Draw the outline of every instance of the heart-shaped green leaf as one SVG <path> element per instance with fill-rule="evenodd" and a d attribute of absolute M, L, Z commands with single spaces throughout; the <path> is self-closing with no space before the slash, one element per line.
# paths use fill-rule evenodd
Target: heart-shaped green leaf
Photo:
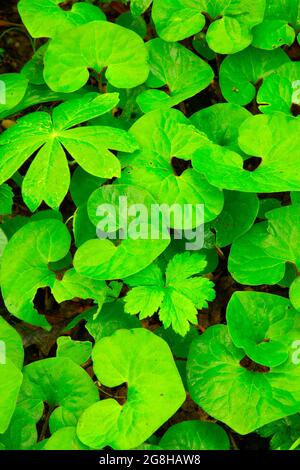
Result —
<path fill-rule="evenodd" d="M 141 150 L 137 151 L 129 159 L 125 156 L 121 159 L 124 168 L 120 182 L 137 186 L 141 185 L 151 193 L 158 203 L 164 203 L 170 206 L 176 203 L 183 207 L 184 203 L 192 205 L 190 217 L 185 217 L 183 221 L 174 219 L 174 213 L 170 219 L 171 227 L 179 229 L 184 228 L 188 229 L 196 227 L 202 222 L 197 221 L 197 205 L 204 204 L 204 218 L 206 222 L 212 220 L 221 212 L 223 205 L 223 195 L 221 191 L 213 187 L 191 167 L 190 161 L 196 149 L 200 146 L 202 141 L 206 141 L 205 137 L 191 125 L 184 115 L 176 110 L 157 110 L 146 114 L 135 123 L 129 131 L 136 138 Z"/>
<path fill-rule="evenodd" d="M 299 0 L 266 0 L 266 7 L 264 21 L 253 29 L 253 46 L 269 50 L 277 48 L 283 45 L 290 45 L 294 42 L 295 36 L 295 31 L 298 32 L 300 25 L 300 4 Z"/>
<path fill-rule="evenodd" d="M 25 94 L 27 89 L 28 84 L 28 80 L 21 74 L 13 73 L 9 73 L 5 74 L 0 74 L 0 116 L 4 113 L 8 112 L 12 109 L 21 101 Z"/>
<path fill-rule="evenodd" d="M 194 153 L 192 160 L 193 168 L 203 174 L 210 183 L 221 188 L 246 192 L 259 192 L 266 193 L 280 191 L 300 190 L 300 175 L 296 170 L 300 153 L 299 139 L 300 133 L 300 121 L 296 119 L 281 113 L 275 113 L 270 115 L 255 115 L 244 121 L 239 130 L 239 145 L 243 153 L 251 156 L 249 167 L 245 166 L 242 156 L 221 146 L 210 143 L 204 141 Z M 254 169 L 250 163 L 253 156 L 261 160 L 254 161 Z"/>
<path fill-rule="evenodd" d="M 255 4 L 249 0 L 229 0 L 225 2 L 221 0 L 153 0 L 152 16 L 158 33 L 161 38 L 168 41 L 176 41 L 184 39 L 202 31 L 208 18 L 209 24 L 206 38 L 210 48 L 219 53 L 224 54 L 231 54 L 239 51 L 247 47 L 252 41 L 252 28 L 263 21 L 265 6 L 265 0 L 256 0 Z"/>
<path fill-rule="evenodd" d="M 67 33 L 53 39 L 50 44 L 45 56 L 45 65 L 44 78 L 49 87 L 54 91 L 67 92 L 73 92 L 84 86 L 89 77 L 88 68 L 93 68 L 98 74 L 103 68 L 107 67 L 105 74 L 108 81 L 117 88 L 132 88 L 141 84 L 146 80 L 149 72 L 149 67 L 147 63 L 147 51 L 142 39 L 137 34 L 118 25 L 102 21 L 94 21 L 94 22 L 73 28 Z"/>
<path fill-rule="evenodd" d="M 62 0 L 20 0 L 18 4 L 18 10 L 22 20 L 29 32 L 31 36 L 35 38 L 44 37 L 52 38 L 61 32 L 71 28 L 75 26 L 91 22 L 97 20 L 106 20 L 104 13 L 97 7 L 87 3 L 75 3 L 70 11 L 63 10 L 60 6 Z"/>
<path fill-rule="evenodd" d="M 94 371 L 101 383 L 109 387 L 115 387 L 126 382 L 128 388 L 126 404 L 120 405 L 115 399 L 105 399 L 91 406 L 82 415 L 77 426 L 77 433 L 81 441 L 90 447 L 98 449 L 108 445 L 115 449 L 129 449 L 134 448 L 146 441 L 156 430 L 176 412 L 185 399 L 185 392 L 171 353 L 167 343 L 149 331 L 142 329 L 135 329 L 131 330 L 119 330 L 111 336 L 102 339 L 96 343 L 93 354 Z"/>
<path fill-rule="evenodd" d="M 270 367 L 278 366 L 287 360 L 292 343 L 300 337 L 300 319 L 288 299 L 275 295 L 267 294 L 259 292 L 235 292 L 232 297 L 227 307 L 226 317 L 230 335 L 236 347 L 244 349 L 248 357 L 257 363 Z"/>
<path fill-rule="evenodd" d="M 259 109 L 265 114 L 269 114 L 276 111 L 280 111 L 290 115 L 293 114 L 293 105 L 300 106 L 300 64 L 297 62 L 290 62 L 280 66 L 270 75 L 265 79 L 258 93 L 257 100 L 258 104 L 260 104 Z"/>
<path fill-rule="evenodd" d="M 274 51 L 264 51 L 250 47 L 243 51 L 226 57 L 222 63 L 220 70 L 220 84 L 222 93 L 226 100 L 232 103 L 243 105 L 250 103 L 256 95 L 256 88 L 259 83 L 283 64 L 289 61 L 288 55 L 281 49 Z"/>
<path fill-rule="evenodd" d="M 49 269 L 48 264 L 60 260 L 68 253 L 70 245 L 70 235 L 65 225 L 60 221 L 53 219 L 47 219 L 27 224 L 18 231 L 9 241 L 2 258 L 1 271 L 1 288 L 4 301 L 6 306 L 10 313 L 28 323 L 46 328 L 50 326 L 44 316 L 38 314 L 33 305 L 33 300 L 38 288 L 49 286 L 52 287 L 55 282 L 55 273 Z"/>
<path fill-rule="evenodd" d="M 50 407 L 57 413 L 58 407 L 64 418 L 65 426 L 73 426 L 85 409 L 97 401 L 99 397 L 97 388 L 90 377 L 87 372 L 70 359 L 66 357 L 57 357 L 34 362 L 28 365 L 24 369 L 24 378 L 29 385 L 22 387 L 21 398 L 19 406 L 31 413 L 36 407 L 40 412 L 43 402 L 47 402 Z"/>
<path fill-rule="evenodd" d="M 134 274 L 147 266 L 164 251 L 170 242 L 170 237 L 164 223 L 158 227 L 153 225 L 156 236 L 152 238 L 152 224 L 151 207 L 157 203 L 148 192 L 137 187 L 121 184 L 102 186 L 91 195 L 88 202 L 88 210 L 89 218 L 97 228 L 99 239 L 89 240 L 82 244 L 77 251 L 74 258 L 74 266 L 77 272 L 83 275 L 97 280 L 120 279 L 128 275 Z M 136 214 L 136 208 L 143 206 L 143 212 Z M 109 217 L 105 216 L 104 211 L 109 211 Z M 130 213 L 133 207 L 135 213 Z M 114 245 L 110 238 L 116 242 Z M 126 207 L 124 201 L 126 199 Z"/>
<path fill-rule="evenodd" d="M 238 433 L 243 435 L 251 432 L 268 423 L 294 413 L 299 412 L 300 408 L 300 392 L 297 385 L 300 375 L 300 366 L 292 362 L 292 349 L 290 357 L 285 363 L 270 370 L 261 366 L 248 371 L 241 363 L 245 356 L 245 352 L 234 345 L 229 335 L 227 327 L 223 325 L 217 325 L 208 328 L 203 335 L 192 342 L 188 360 L 188 376 L 189 390 L 193 400 L 214 418 L 225 423 Z"/>
<path fill-rule="evenodd" d="M 198 93 L 208 86 L 214 76 L 213 71 L 209 65 L 190 51 L 178 43 L 169 43 L 157 38 L 147 42 L 147 47 L 149 55 L 150 73 L 146 85 L 151 88 L 156 88 L 167 87 L 168 92 L 157 90 L 147 90 L 140 94 L 137 101 L 143 112 L 148 112 L 152 110 L 172 107 Z"/>

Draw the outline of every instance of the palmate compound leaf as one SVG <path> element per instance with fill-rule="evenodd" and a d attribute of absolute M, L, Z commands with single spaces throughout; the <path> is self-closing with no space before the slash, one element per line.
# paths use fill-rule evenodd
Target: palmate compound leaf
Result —
<path fill-rule="evenodd" d="M 244 168 L 244 163 L 242 155 L 215 144 L 205 142 L 195 151 L 192 160 L 193 168 L 203 174 L 211 184 L 221 188 L 246 192 L 258 192 L 265 193 L 291 191 L 300 191 L 300 174 L 296 170 L 300 156 L 300 120 L 280 113 L 275 113 L 271 115 L 255 115 L 244 121 L 239 130 L 239 146 L 242 152 L 252 157 L 260 157 L 259 166 L 250 171 Z"/>
<path fill-rule="evenodd" d="M 104 113 L 113 108 L 118 102 L 118 94 L 99 95 L 95 93 L 88 93 L 83 96 L 63 103 L 53 110 L 52 117 L 46 112 L 37 112 L 29 114 L 18 121 L 16 125 L 12 127 L 2 134 L 0 138 L 0 181 L 3 182 L 12 176 L 20 167 L 34 152 L 39 151 L 31 164 L 23 181 L 22 188 L 23 199 L 32 212 L 36 210 L 43 200 L 51 207 L 57 209 L 68 191 L 70 180 L 70 173 L 64 148 L 72 155 L 80 166 L 88 172 L 96 176 L 110 178 L 120 175 L 121 166 L 119 160 L 107 149 L 127 151 L 134 151 L 137 147 L 133 137 L 122 130 L 103 126 L 87 126 L 76 128 L 72 127 Z"/>
<path fill-rule="evenodd" d="M 300 390 L 299 386 L 300 370 L 300 365 L 293 362 L 294 349 L 290 349 L 290 357 L 282 365 L 272 368 L 268 372 L 261 370 L 248 370 L 239 363 L 245 356 L 245 352 L 234 345 L 230 337 L 227 327 L 223 325 L 210 326 L 199 338 L 192 343 L 188 359 L 188 375 L 189 391 L 193 400 L 211 416 L 220 421 L 225 423 L 238 433 L 243 435 L 251 432 L 268 423 L 300 411 Z"/>
<path fill-rule="evenodd" d="M 125 450 L 134 448 L 146 441 L 153 433 L 175 413 L 185 400 L 185 392 L 170 350 L 166 342 L 148 330 L 142 329 L 134 329 L 130 330 L 119 330 L 109 337 L 104 338 L 97 342 L 92 353 L 94 371 L 100 383 L 109 387 L 116 387 L 126 382 L 128 388 L 127 399 L 124 405 L 120 405 L 116 400 L 110 398 L 102 400 L 88 408 L 80 417 L 77 428 L 78 437 L 85 444 L 93 448 L 100 449 L 107 446 L 117 449 Z"/>
<path fill-rule="evenodd" d="M 96 21 L 81 26 L 75 27 L 66 34 L 64 32 L 52 40 L 45 55 L 45 62 L 44 77 L 47 84 L 53 91 L 68 92 L 73 92 L 84 86 L 89 77 L 88 68 L 93 68 L 97 73 L 101 73 L 102 69 L 106 67 L 105 77 L 112 85 L 118 88 L 133 88 L 145 82 L 149 72 L 149 66 L 147 62 L 147 51 L 143 41 L 136 33 L 115 24 L 102 21 Z"/>
<path fill-rule="evenodd" d="M 21 17 L 22 21 L 28 30 L 31 36 L 35 38 L 45 37 L 52 38 L 60 33 L 75 26 L 91 22 L 97 20 L 105 20 L 106 18 L 101 9 L 93 5 L 86 3 L 75 3 L 70 11 L 63 10 L 60 6 L 62 0 L 20 0 L 18 4 L 18 10 Z"/>
<path fill-rule="evenodd" d="M 14 412 L 21 384 L 22 384 L 22 374 L 20 370 L 23 366 L 24 354 L 22 342 L 21 338 L 14 328 L 10 325 L 0 316 L 0 392 L 1 396 L 0 411 L 0 434 L 4 433 L 7 429 Z"/>
<path fill-rule="evenodd" d="M 259 90 L 257 97 L 257 102 L 259 105 L 259 109 L 265 114 L 269 114 L 279 110 L 289 115 L 293 114 L 293 106 L 297 108 L 300 104 L 300 62 L 288 62 L 279 67 L 265 79 Z"/>
<path fill-rule="evenodd" d="M 191 214 L 185 214 L 183 219 L 170 212 L 170 227 L 180 229 L 184 228 L 189 229 L 197 227 L 204 222 L 198 219 L 197 206 L 204 204 L 204 218 L 205 222 L 211 221 L 221 212 L 224 201 L 222 191 L 208 184 L 206 178 L 194 170 L 191 166 L 190 161 L 197 148 L 201 146 L 203 141 L 208 142 L 206 136 L 191 125 L 185 116 L 178 110 L 171 109 L 169 110 L 155 110 L 141 117 L 131 128 L 129 132 L 135 137 L 141 149 L 129 157 L 121 157 L 121 162 L 124 169 L 119 181 L 126 184 L 141 186 L 151 193 L 159 204 L 167 204 L 170 208 L 174 204 L 180 205 L 183 210 L 185 204 L 190 204 Z"/>
<path fill-rule="evenodd" d="M 229 450 L 230 446 L 230 442 L 227 433 L 218 425 L 213 423 L 194 420 L 177 423 L 170 427 L 164 434 L 159 443 L 159 447 L 165 450 Z"/>
<path fill-rule="evenodd" d="M 225 2 L 221 0 L 154 0 L 152 11 L 152 15 L 157 32 L 160 37 L 167 41 L 176 41 L 184 39 L 193 35 L 201 31 L 205 27 L 207 17 L 211 23 L 208 28 L 206 37 L 209 47 L 216 52 L 223 54 L 231 54 L 239 51 L 247 47 L 252 41 L 252 28 L 263 21 L 265 6 L 265 0 L 256 0 L 255 3 L 250 0 L 230 0 Z"/>
<path fill-rule="evenodd" d="M 95 227 L 95 233 L 99 238 L 86 241 L 80 246 L 75 254 L 74 261 L 75 270 L 80 274 L 95 280 L 102 280 L 121 279 L 129 275 L 134 274 L 147 266 L 163 252 L 170 243 L 170 235 L 165 224 L 156 223 L 152 217 L 151 208 L 156 205 L 155 199 L 145 190 L 137 187 L 123 184 L 104 185 L 93 192 L 88 201 L 88 215 Z"/>
<path fill-rule="evenodd" d="M 23 75 L 16 73 L 8 73 L 4 74 L 0 74 L 0 115 L 13 108 L 21 101 L 25 94 L 28 85 L 28 81 Z"/>
<path fill-rule="evenodd" d="M 258 292 L 248 292 L 235 292 L 231 298 L 227 308 L 226 318 L 230 335 L 235 346 L 243 349 L 248 357 L 256 363 L 270 367 L 275 367 L 285 362 L 288 358 L 291 347 L 294 341 L 300 339 L 300 317 L 294 309 L 288 299 L 275 295 Z"/>
<path fill-rule="evenodd" d="M 192 254 L 186 252 L 184 253 L 175 255 L 169 262 L 166 269 L 165 278 L 158 265 L 152 264 L 143 271 L 124 280 L 129 286 L 134 287 L 127 294 L 125 298 L 125 312 L 132 315 L 139 314 L 139 318 L 143 319 L 157 312 L 165 328 L 172 326 L 173 330 L 181 336 L 185 336 L 190 329 L 190 323 L 197 324 L 197 309 L 202 309 L 208 306 L 207 301 L 214 301 L 215 293 L 213 287 L 213 283 L 206 278 L 198 276 L 205 269 L 206 263 L 205 257 L 197 253 Z"/>
<path fill-rule="evenodd" d="M 47 219 L 29 223 L 21 228 L 9 241 L 2 258 L 1 267 L 1 289 L 4 302 L 9 312 L 18 318 L 28 323 L 46 328 L 51 327 L 44 316 L 38 314 L 33 305 L 33 300 L 38 288 L 49 286 L 52 287 L 56 280 L 54 272 L 50 270 L 48 266 L 49 262 L 59 261 L 68 253 L 71 240 L 70 235 L 65 225 L 60 221 L 53 219 Z"/>
<path fill-rule="evenodd" d="M 43 408 L 43 402 L 47 402 L 50 408 L 55 410 L 49 419 L 56 415 L 55 420 L 55 430 L 65 426 L 74 426 L 82 413 L 89 406 L 98 401 L 99 397 L 97 388 L 86 371 L 69 358 L 65 357 L 57 357 L 34 362 L 28 365 L 23 369 L 24 373 L 24 383 L 21 390 L 18 407 L 28 411 L 38 421 Z M 50 427 L 53 433 L 53 428 L 50 421 Z"/>
<path fill-rule="evenodd" d="M 295 31 L 298 32 L 300 25 L 300 4 L 299 0 L 266 0 L 266 7 L 264 21 L 253 29 L 253 45 L 258 48 L 271 50 L 282 46 L 283 45 L 290 45 L 294 42 L 295 36 Z"/>
<path fill-rule="evenodd" d="M 289 56 L 281 49 L 273 51 L 263 51 L 252 47 L 248 48 L 231 56 L 227 56 L 222 63 L 220 69 L 220 85 L 223 96 L 228 102 L 240 105 L 245 105 L 251 102 L 256 95 L 256 88 L 259 83 L 283 64 L 289 62 Z"/>
<path fill-rule="evenodd" d="M 169 43 L 157 38 L 146 43 L 149 55 L 150 73 L 146 83 L 149 88 L 160 88 L 166 86 L 168 87 L 168 93 L 160 90 L 146 90 L 138 96 L 137 102 L 144 113 L 152 110 L 172 107 L 198 93 L 207 87 L 213 79 L 214 74 L 212 69 L 207 63 L 192 52 L 180 44 L 176 43 Z"/>

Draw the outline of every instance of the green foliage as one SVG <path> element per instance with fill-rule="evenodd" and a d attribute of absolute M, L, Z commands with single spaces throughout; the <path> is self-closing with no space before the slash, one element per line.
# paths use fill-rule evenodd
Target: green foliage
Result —
<path fill-rule="evenodd" d="M 135 329 L 131 330 L 119 330 L 109 337 L 104 338 L 97 342 L 92 354 L 95 373 L 99 381 L 108 387 L 114 387 L 126 382 L 128 387 L 126 404 L 122 406 L 115 400 L 110 398 L 100 401 L 88 408 L 82 415 L 79 421 L 77 430 L 80 440 L 87 445 L 98 449 L 108 445 L 116 449 L 133 448 L 141 444 L 157 430 L 181 405 L 185 398 L 185 393 L 169 348 L 165 342 L 150 332 L 143 329 Z"/>
<path fill-rule="evenodd" d="M 29 208 L 33 211 L 37 209 L 43 200 L 52 208 L 58 208 L 69 188 L 70 178 L 68 164 L 64 152 L 64 148 L 71 153 L 84 169 L 95 176 L 110 178 L 120 175 L 120 164 L 116 157 L 109 151 L 108 147 L 115 150 L 130 151 L 135 150 L 136 145 L 132 137 L 119 129 L 96 127 L 82 127 L 73 129 L 74 126 L 106 112 L 117 104 L 118 98 L 116 94 L 97 95 L 93 93 L 73 101 L 68 101 L 55 108 L 51 117 L 45 112 L 32 113 L 20 119 L 17 124 L 3 133 L 0 139 L 0 152 L 1 156 L 0 175 L 0 180 L 4 181 L 13 175 L 24 162 L 29 157 L 39 149 L 22 183 L 22 190 L 24 199 Z M 60 180 L 58 185 L 57 178 L 59 172 Z M 101 155 L 97 152 L 101 148 Z"/>
<path fill-rule="evenodd" d="M 145 81 L 149 72 L 147 61 L 147 51 L 141 38 L 134 32 L 113 23 L 95 21 L 73 28 L 66 34 L 56 36 L 51 42 L 46 52 L 44 78 L 49 87 L 55 91 L 66 92 L 73 92 L 84 86 L 89 77 L 88 67 L 95 68 L 97 73 L 101 73 L 102 69 L 107 67 L 105 77 L 113 86 L 121 88 L 132 88 L 141 84 Z M 80 41 L 80 55 L 78 55 L 78 41 Z M 58 61 L 56 57 L 64 57 L 63 61 Z"/>
<path fill-rule="evenodd" d="M 269 448 L 294 450 L 300 448 L 300 249 L 300 40 L 300 0 L 67 0 L 18 0 L 1 6 L 0 123 L 0 286 L 2 299 L 0 321 L 0 450 L 100 450 L 189 451 Z"/>
<path fill-rule="evenodd" d="M 149 55 L 150 73 L 146 82 L 147 87 L 155 89 L 145 91 L 136 99 L 142 111 L 146 113 L 152 110 L 172 107 L 201 91 L 208 86 L 213 78 L 213 72 L 210 66 L 190 51 L 179 44 L 175 43 L 168 43 L 158 38 L 152 40 L 147 43 L 147 47 Z M 168 92 L 157 90 L 154 88 L 160 88 L 165 86 L 168 88 Z"/>
<path fill-rule="evenodd" d="M 206 261 L 204 257 L 199 254 L 191 254 L 187 252 L 185 253 L 176 255 L 168 264 L 166 270 L 164 279 L 162 272 L 158 266 L 154 264 L 135 275 L 125 279 L 125 283 L 134 288 L 125 296 L 125 312 L 132 314 L 130 315 L 139 314 L 139 319 L 144 319 L 152 315 L 159 310 L 159 317 L 165 328 L 172 326 L 175 332 L 183 336 L 190 330 L 190 323 L 197 324 L 197 309 L 202 309 L 208 306 L 207 300 L 211 301 L 215 298 L 215 293 L 213 289 L 213 283 L 206 278 L 198 276 L 204 269 L 206 265 Z"/>
<path fill-rule="evenodd" d="M 91 22 L 97 20 L 105 20 L 105 15 L 96 7 L 87 3 L 75 3 L 70 11 L 64 11 L 60 6 L 60 0 L 20 0 L 18 4 L 18 9 L 22 20 L 32 37 L 38 38 L 41 37 L 46 37 L 51 38 L 57 35 L 62 31 L 70 29 L 75 26 Z"/>
<path fill-rule="evenodd" d="M 270 422 L 300 411 L 299 396 L 300 391 L 294 384 L 299 380 L 300 370 L 292 361 L 292 355 L 282 364 L 273 368 L 268 372 L 249 370 L 243 367 L 240 363 L 245 356 L 245 351 L 235 346 L 229 335 L 228 328 L 224 325 L 211 326 L 200 338 L 193 341 L 190 351 L 188 362 L 188 376 L 189 390 L 193 399 L 208 413 L 229 426 L 242 435 L 247 434 Z"/>
<path fill-rule="evenodd" d="M 205 0 L 196 1 L 194 0 L 154 0 L 152 12 L 154 22 L 159 36 L 168 41 L 176 41 L 184 39 L 200 31 L 204 28 L 206 21 L 205 13 L 209 20 L 209 27 L 207 33 L 207 41 L 210 48 L 219 53 L 224 54 L 231 54 L 247 47 L 252 42 L 252 28 L 262 22 L 265 6 L 265 0 L 256 0 L 255 4 L 248 0 L 232 0 L 228 1 L 216 0 L 211 1 Z"/>
<path fill-rule="evenodd" d="M 274 49 L 286 44 L 286 45 L 290 45 L 294 42 L 295 36 L 295 31 L 298 32 L 300 24 L 300 5 L 299 0 L 266 0 L 266 7 L 264 21 L 255 27 L 253 31 L 254 35 L 253 44 L 257 47 L 264 49 Z"/>
<path fill-rule="evenodd" d="M 298 338 L 300 330 L 300 321 L 289 300 L 282 297 L 256 292 L 236 292 L 231 298 L 227 308 L 227 322 L 230 335 L 236 347 L 243 348 L 249 358 L 255 362 L 270 367 L 275 367 L 285 362 L 288 358 L 289 346 Z"/>
<path fill-rule="evenodd" d="M 228 102 L 242 105 L 246 105 L 252 101 L 256 94 L 256 87 L 259 82 L 275 71 L 283 64 L 287 63 L 290 60 L 281 48 L 275 51 L 264 51 L 250 47 L 236 54 L 227 56 L 222 63 L 220 70 L 220 84 L 223 96 Z"/>
<path fill-rule="evenodd" d="M 197 421 L 188 421 L 176 424 L 169 428 L 161 439 L 159 444 L 162 449 L 171 450 L 228 450 L 230 445 L 228 437 L 223 429 L 217 425 L 212 423 Z"/>

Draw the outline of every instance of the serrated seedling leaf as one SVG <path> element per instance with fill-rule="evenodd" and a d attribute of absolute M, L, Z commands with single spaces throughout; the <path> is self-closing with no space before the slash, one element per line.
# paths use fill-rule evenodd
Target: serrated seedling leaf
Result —
<path fill-rule="evenodd" d="M 200 254 L 186 252 L 184 253 L 175 255 L 169 262 L 167 266 L 165 276 L 157 265 L 151 265 L 143 271 L 124 280 L 124 282 L 133 287 L 125 297 L 125 311 L 131 315 L 138 314 L 141 320 L 153 315 L 158 311 L 158 315 L 165 328 L 169 328 L 171 326 L 176 333 L 182 336 L 186 335 L 190 329 L 190 323 L 197 324 L 197 309 L 202 309 L 209 306 L 207 302 L 214 300 L 215 294 L 213 287 L 213 283 L 207 279 L 198 275 L 204 270 L 206 263 L 205 257 Z"/>

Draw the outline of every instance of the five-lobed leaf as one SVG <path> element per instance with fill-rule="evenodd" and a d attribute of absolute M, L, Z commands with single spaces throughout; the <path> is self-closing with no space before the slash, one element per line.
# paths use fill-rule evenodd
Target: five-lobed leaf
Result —
<path fill-rule="evenodd" d="M 181 336 L 185 336 L 190 329 L 190 323 L 197 324 L 197 309 L 201 309 L 208 306 L 207 301 L 211 301 L 215 298 L 215 293 L 213 289 L 213 283 L 204 277 L 197 277 L 204 269 L 206 265 L 205 257 L 196 253 L 192 254 L 187 252 L 175 255 L 168 263 L 164 280 L 162 272 L 157 265 L 151 265 L 143 271 L 124 280 L 126 283 L 134 288 L 125 296 L 125 312 L 132 314 L 130 315 L 139 314 L 140 320 L 152 315 L 157 311 L 160 319 L 165 328 L 172 326 L 173 330 Z"/>
<path fill-rule="evenodd" d="M 109 111 L 118 103 L 118 94 L 97 95 L 96 93 L 88 93 L 83 96 L 63 103 L 54 109 L 51 119 L 50 114 L 43 112 L 31 113 L 20 119 L 17 124 L 2 134 L 0 138 L 0 153 L 1 157 L 0 172 L 0 180 L 4 181 L 11 177 L 34 152 L 39 151 L 31 164 L 23 181 L 22 190 L 24 200 L 28 207 L 33 211 L 37 209 L 43 200 L 52 208 L 58 208 L 69 188 L 70 180 L 70 173 L 65 152 L 65 148 L 86 171 L 96 176 L 109 178 L 120 175 L 120 163 L 113 153 L 108 150 L 134 151 L 137 147 L 133 138 L 124 131 L 110 127 L 88 126 L 77 128 L 72 127 Z"/>

